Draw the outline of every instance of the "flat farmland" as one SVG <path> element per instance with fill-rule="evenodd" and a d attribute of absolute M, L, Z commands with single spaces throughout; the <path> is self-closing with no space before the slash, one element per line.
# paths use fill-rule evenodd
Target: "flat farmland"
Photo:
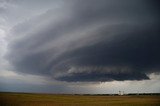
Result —
<path fill-rule="evenodd" d="M 80 95 L 73 95 L 55 94 L 41 94 L 23 93 L 0 93 L 0 106 L 160 106 L 160 96 L 142 96 L 144 95 L 139 96 L 133 95 L 135 96 L 106 96 Z"/>

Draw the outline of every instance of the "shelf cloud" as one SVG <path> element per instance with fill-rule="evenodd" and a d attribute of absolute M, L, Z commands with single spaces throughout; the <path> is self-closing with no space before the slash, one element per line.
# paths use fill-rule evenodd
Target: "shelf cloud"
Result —
<path fill-rule="evenodd" d="M 8 34 L 7 39 L 8 43 L 5 57 L 9 62 L 12 67 L 12 70 L 18 73 L 38 75 L 45 76 L 59 81 L 74 82 L 104 82 L 118 80 L 116 81 L 135 80 L 149 80 L 149 75 L 152 73 L 160 73 L 160 36 L 160 29 L 159 25 L 160 21 L 158 2 L 146 0 L 136 0 L 132 1 L 124 0 L 120 1 L 112 0 L 70 0 L 66 2 L 62 0 L 59 4 L 58 0 L 53 2 L 58 3 L 57 8 L 50 8 L 33 17 L 31 16 L 27 19 L 13 26 Z"/>

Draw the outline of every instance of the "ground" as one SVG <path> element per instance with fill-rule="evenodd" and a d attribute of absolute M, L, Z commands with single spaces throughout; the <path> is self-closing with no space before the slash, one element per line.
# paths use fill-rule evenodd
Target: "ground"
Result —
<path fill-rule="evenodd" d="M 148 96 L 141 95 L 127 96 L 108 96 L 84 95 L 74 95 L 56 94 L 41 94 L 23 93 L 0 93 L 0 106 L 160 106 L 160 96 L 152 96 L 146 95 Z"/>

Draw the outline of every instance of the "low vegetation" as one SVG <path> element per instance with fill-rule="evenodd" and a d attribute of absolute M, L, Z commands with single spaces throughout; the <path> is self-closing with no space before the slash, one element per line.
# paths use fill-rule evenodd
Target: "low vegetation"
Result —
<path fill-rule="evenodd" d="M 90 95 L 73 95 L 47 94 L 40 94 L 22 93 L 0 93 L 0 106 L 160 106 L 160 96 L 139 95 L 125 96 L 110 96 L 96 95 L 98 96 Z"/>

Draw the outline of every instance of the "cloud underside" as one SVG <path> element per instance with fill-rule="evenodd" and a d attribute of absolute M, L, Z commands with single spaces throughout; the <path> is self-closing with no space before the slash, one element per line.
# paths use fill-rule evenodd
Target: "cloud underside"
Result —
<path fill-rule="evenodd" d="M 147 1 L 135 2 L 130 3 L 127 1 L 120 3 L 108 1 L 89 1 L 91 0 L 83 1 L 79 0 L 74 2 L 68 3 L 60 9 L 55 10 L 57 11 L 50 10 L 45 13 L 24 22 L 16 26 L 11 30 L 11 34 L 9 40 L 7 59 L 13 67 L 14 71 L 21 73 L 40 75 L 47 76 L 60 81 L 75 82 L 101 82 L 117 80 L 119 81 L 130 80 L 145 80 L 149 79 L 148 74 L 159 72 L 160 56 L 160 46 L 159 16 L 156 12 L 156 7 L 154 4 Z M 13 35 L 17 37 L 12 37 Z"/>
<path fill-rule="evenodd" d="M 136 71 L 131 71 L 127 68 L 126 67 L 124 68 L 117 68 L 114 66 L 114 67 L 107 68 L 109 67 L 102 68 L 98 67 L 93 68 L 89 67 L 85 68 L 83 67 L 82 69 L 78 68 L 74 68 L 70 69 L 70 71 L 65 75 L 59 77 L 56 79 L 62 81 L 75 82 L 87 82 L 85 81 L 92 82 L 101 82 L 117 80 L 119 81 L 130 80 L 145 80 L 143 79 L 148 80 L 149 78 L 149 77 L 143 73 Z"/>

